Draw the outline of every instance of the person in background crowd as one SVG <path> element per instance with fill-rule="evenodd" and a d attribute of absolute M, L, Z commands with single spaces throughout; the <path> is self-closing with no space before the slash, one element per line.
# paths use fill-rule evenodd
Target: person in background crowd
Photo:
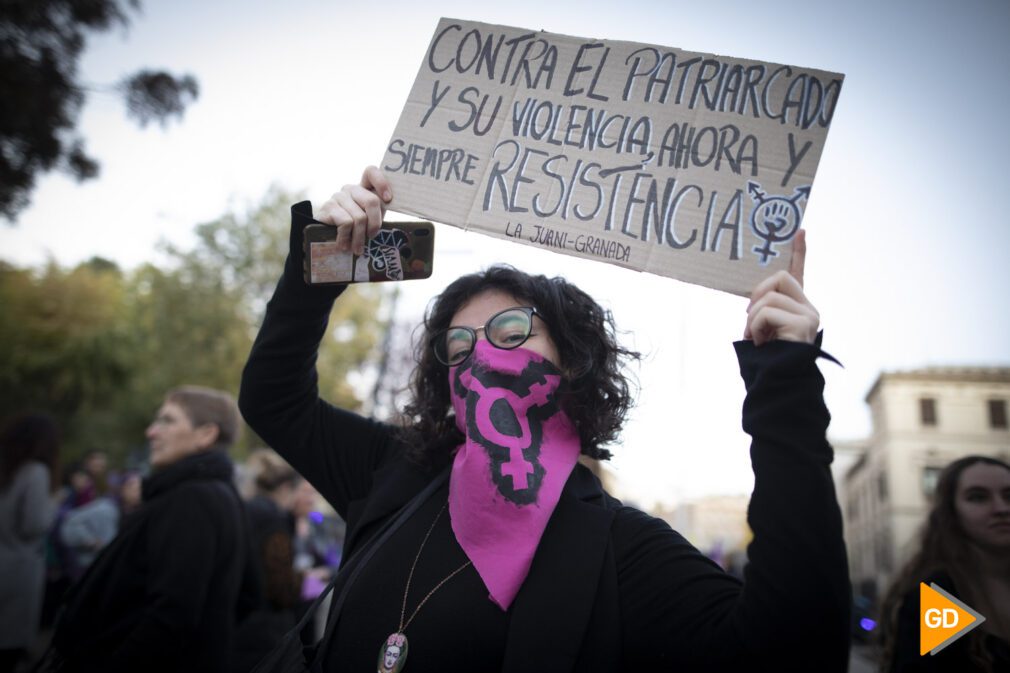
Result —
<path fill-rule="evenodd" d="M 143 483 L 143 503 L 119 534 L 101 553 L 78 583 L 70 590 L 65 609 L 39 670 L 69 673 L 80 671 L 169 671 L 218 672 L 228 670 L 235 624 L 251 608 L 244 601 L 255 600 L 255 572 L 249 565 L 249 532 L 241 501 L 232 482 L 233 466 L 226 452 L 240 434 L 240 421 L 234 400 L 225 392 L 188 385 L 168 392 L 146 434 L 150 444 L 151 476 Z"/>
<path fill-rule="evenodd" d="M 115 536 L 119 528 L 120 513 L 116 503 L 99 488 L 92 473 L 86 472 L 91 483 L 96 485 L 94 491 L 95 497 L 87 503 L 72 508 L 63 513 L 58 524 L 59 541 L 68 560 L 67 569 L 70 581 L 77 581 L 83 574 L 100 552 Z M 100 477 L 104 480 L 104 473 Z"/>
<path fill-rule="evenodd" d="M 97 489 L 93 478 L 90 473 L 81 462 L 74 462 L 67 469 L 65 475 L 65 482 L 61 491 L 60 510 L 60 515 L 91 502 L 97 497 Z"/>
<path fill-rule="evenodd" d="M 60 437 L 56 424 L 50 417 L 39 414 L 25 414 L 11 419 L 0 432 L 0 673 L 12 672 L 37 635 L 42 607 L 45 578 L 44 540 L 55 513 L 52 492 L 60 482 L 58 453 Z"/>
<path fill-rule="evenodd" d="M 342 522 L 332 517 L 326 517 L 318 508 L 321 497 L 311 483 L 304 479 L 299 482 L 296 490 L 293 508 L 295 527 L 295 566 L 298 571 L 310 575 L 314 573 L 316 581 L 303 583 L 302 598 L 313 599 L 321 590 L 317 582 L 324 586 L 328 581 L 332 571 L 339 567 L 341 558 L 342 532 Z M 309 587 L 315 587 L 320 590 L 314 590 Z"/>
<path fill-rule="evenodd" d="M 311 483 L 303 479 L 296 489 L 293 511 L 295 523 L 295 570 L 302 576 L 301 600 L 297 614 L 302 615 L 325 588 L 340 565 L 343 536 L 343 523 L 339 518 L 325 516 L 318 508 L 321 497 Z M 305 641 L 314 641 L 322 637 L 325 623 L 325 608 L 328 603 L 320 606 L 320 613 L 313 616 L 303 633 Z"/>
<path fill-rule="evenodd" d="M 106 452 L 98 449 L 92 449 L 85 454 L 81 462 L 82 467 L 92 479 L 96 492 L 100 495 L 106 494 L 108 490 L 108 483 L 109 479 L 108 468 L 108 456 Z"/>
<path fill-rule="evenodd" d="M 262 600 L 254 613 L 241 624 L 236 641 L 236 650 L 233 662 L 235 671 L 248 671 L 295 625 L 295 609 L 298 603 L 301 580 L 294 566 L 293 523 L 291 512 L 294 502 L 296 486 L 300 478 L 293 468 L 270 449 L 260 449 L 251 454 L 246 464 L 255 488 L 255 495 L 245 504 L 250 524 L 253 560 L 263 589 Z"/>
<path fill-rule="evenodd" d="M 945 468 L 938 479 L 931 509 L 922 531 L 921 547 L 897 576 L 882 604 L 884 651 L 882 670 L 891 673 L 987 673 L 1010 672 L 1010 464 L 990 457 L 972 455 L 957 459 Z M 934 655 L 920 656 L 920 581 L 927 585 L 936 584 L 983 615 L 987 619 L 980 626 Z"/>
<path fill-rule="evenodd" d="M 46 539 L 46 586 L 43 606 L 42 623 L 43 628 L 51 627 L 69 588 L 84 573 L 84 567 L 80 566 L 76 551 L 65 543 L 61 534 L 64 522 L 70 513 L 93 502 L 97 494 L 93 479 L 80 461 L 70 464 L 63 472 L 63 485 L 58 494 L 56 515 Z"/>
<path fill-rule="evenodd" d="M 133 470 L 129 470 L 119 475 L 118 480 L 118 503 L 122 525 L 128 517 L 138 510 L 142 502 L 142 478 L 139 472 Z"/>

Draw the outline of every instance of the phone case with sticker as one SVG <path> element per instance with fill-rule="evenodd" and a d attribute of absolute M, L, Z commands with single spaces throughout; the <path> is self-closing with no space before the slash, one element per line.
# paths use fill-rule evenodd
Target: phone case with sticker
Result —
<path fill-rule="evenodd" d="M 360 256 L 336 249 L 336 227 L 320 224 L 310 224 L 303 230 L 304 278 L 306 283 L 312 285 L 342 284 L 364 282 L 388 282 L 429 278 L 432 272 L 434 244 L 434 225 L 430 222 L 385 222 L 379 232 L 367 243 L 364 254 Z"/>

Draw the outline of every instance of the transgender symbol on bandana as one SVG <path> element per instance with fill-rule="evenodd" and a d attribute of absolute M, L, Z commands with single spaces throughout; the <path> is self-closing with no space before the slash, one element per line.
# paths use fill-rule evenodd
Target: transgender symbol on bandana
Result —
<path fill-rule="evenodd" d="M 456 394 L 466 399 L 467 435 L 487 451 L 491 464 L 491 478 L 500 493 L 507 499 L 518 504 L 534 503 L 544 477 L 543 467 L 540 463 L 540 446 L 543 439 L 543 421 L 559 411 L 555 393 L 561 378 L 550 364 L 542 360 L 529 362 L 518 376 L 488 369 L 480 364 L 460 368 L 453 382 Z"/>
<path fill-rule="evenodd" d="M 539 460 L 543 435 L 543 422 L 558 412 L 555 394 L 560 377 L 548 361 L 529 361 L 519 375 L 491 370 L 479 364 L 458 369 L 454 378 L 454 392 L 461 398 L 466 398 L 466 430 L 469 437 L 485 449 L 490 460 L 491 478 L 500 494 L 512 502 L 522 505 L 535 503 L 546 471 Z"/>
<path fill-rule="evenodd" d="M 579 433 L 558 402 L 565 388 L 560 371 L 540 354 L 521 347 L 510 350 L 498 349 L 484 339 L 478 341 L 469 359 L 448 373 L 457 426 L 466 436 L 455 455 L 450 476 L 448 506 L 453 533 L 489 591 L 489 598 L 504 611 L 509 608 L 529 572 L 534 554 L 580 453 Z"/>

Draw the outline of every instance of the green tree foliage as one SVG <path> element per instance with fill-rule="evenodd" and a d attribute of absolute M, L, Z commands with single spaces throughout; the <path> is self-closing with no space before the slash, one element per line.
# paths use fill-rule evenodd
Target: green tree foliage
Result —
<path fill-rule="evenodd" d="M 139 0 L 4 0 L 0 5 L 0 112 L 0 214 L 11 222 L 28 203 L 37 175 L 55 169 L 65 170 L 79 180 L 94 178 L 100 169 L 98 163 L 86 153 L 83 139 L 74 133 L 87 88 L 79 79 L 78 63 L 89 35 L 129 24 L 129 12 L 139 7 Z M 177 77 L 163 71 L 143 69 L 108 88 L 124 98 L 128 115 L 143 126 L 155 120 L 165 125 L 169 118 L 182 116 L 186 106 L 197 98 L 199 91 L 196 79 L 190 75 Z"/>
<path fill-rule="evenodd" d="M 230 214 L 196 227 L 198 244 L 193 250 L 184 252 L 168 245 L 165 250 L 177 262 L 182 273 L 190 277 L 205 275 L 221 282 L 220 293 L 232 295 L 235 305 L 242 308 L 248 325 L 253 325 L 252 336 L 262 320 L 266 305 L 281 274 L 289 245 L 290 206 L 303 198 L 273 187 L 258 205 L 242 215 Z M 358 409 L 362 401 L 347 379 L 347 373 L 359 371 L 366 362 L 378 357 L 376 350 L 387 323 L 380 317 L 381 307 L 387 296 L 381 287 L 372 285 L 352 285 L 334 306 L 327 332 L 319 350 L 320 393 L 332 403 L 345 408 Z"/>
<path fill-rule="evenodd" d="M 332 403 L 344 408 L 358 409 L 372 391 L 354 387 L 346 372 L 362 373 L 364 363 L 371 363 L 379 357 L 382 335 L 390 323 L 380 318 L 381 308 L 388 298 L 380 286 L 363 284 L 351 286 L 337 302 L 331 315 L 327 333 L 321 346 L 317 365 L 319 373 L 321 394 Z"/>
<path fill-rule="evenodd" d="M 121 271 L 107 262 L 96 260 L 66 272 L 52 262 L 40 271 L 0 266 L 0 304 L 5 308 L 0 327 L 0 402 L 6 409 L 23 402 L 41 405 L 62 416 L 73 415 L 87 400 L 109 395 L 127 379 L 129 364 L 127 356 L 129 339 L 124 308 L 124 285 Z"/>
<path fill-rule="evenodd" d="M 242 214 L 229 213 L 211 222 L 200 224 L 195 229 L 198 244 L 191 250 L 185 251 L 170 245 L 164 245 L 166 253 L 189 275 L 209 273 L 219 280 L 222 286 L 236 293 L 251 313 L 250 317 L 258 325 L 281 272 L 287 254 L 289 239 L 290 206 L 303 197 L 273 187 L 259 203 Z"/>
<path fill-rule="evenodd" d="M 89 431 L 95 426 L 77 422 L 90 414 L 89 410 L 117 397 L 131 375 L 133 343 L 125 299 L 127 288 L 124 276 L 115 265 L 105 260 L 96 259 L 65 271 L 52 262 L 40 270 L 20 269 L 0 264 L 0 304 L 3 308 L 3 318 L 0 322 L 0 417 L 24 408 L 45 409 L 61 419 L 66 435 L 81 444 L 89 443 Z"/>
<path fill-rule="evenodd" d="M 182 384 L 205 385 L 237 393 L 242 369 L 272 290 L 282 270 L 288 243 L 289 206 L 298 198 L 273 189 L 260 204 L 242 215 L 230 214 L 196 227 L 197 243 L 191 250 L 165 246 L 167 262 L 146 264 L 125 274 L 106 260 L 95 259 L 67 271 L 51 263 L 39 271 L 0 264 L 0 306 L 4 306 L 0 329 L 0 417 L 29 406 L 56 412 L 65 425 L 68 457 L 92 448 L 106 449 L 117 461 L 143 446 L 145 429 L 167 389 Z M 357 410 L 367 392 L 349 380 L 374 362 L 385 323 L 380 317 L 385 293 L 375 286 L 352 286 L 337 302 L 319 356 L 321 394 L 337 405 Z M 243 448 L 258 441 L 247 433 Z"/>

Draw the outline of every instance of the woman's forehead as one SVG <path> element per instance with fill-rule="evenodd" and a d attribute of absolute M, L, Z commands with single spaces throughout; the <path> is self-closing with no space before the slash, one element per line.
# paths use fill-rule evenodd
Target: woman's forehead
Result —
<path fill-rule="evenodd" d="M 525 305 L 511 294 L 500 290 L 486 290 L 472 297 L 459 308 L 449 323 L 453 326 L 466 326 L 475 328 L 484 325 L 489 318 L 495 314 L 506 309 Z"/>
<path fill-rule="evenodd" d="M 979 462 L 965 468 L 960 477 L 959 490 L 963 491 L 969 488 L 978 487 L 996 490 L 1001 490 L 1010 486 L 1010 472 L 1002 466 Z"/>

